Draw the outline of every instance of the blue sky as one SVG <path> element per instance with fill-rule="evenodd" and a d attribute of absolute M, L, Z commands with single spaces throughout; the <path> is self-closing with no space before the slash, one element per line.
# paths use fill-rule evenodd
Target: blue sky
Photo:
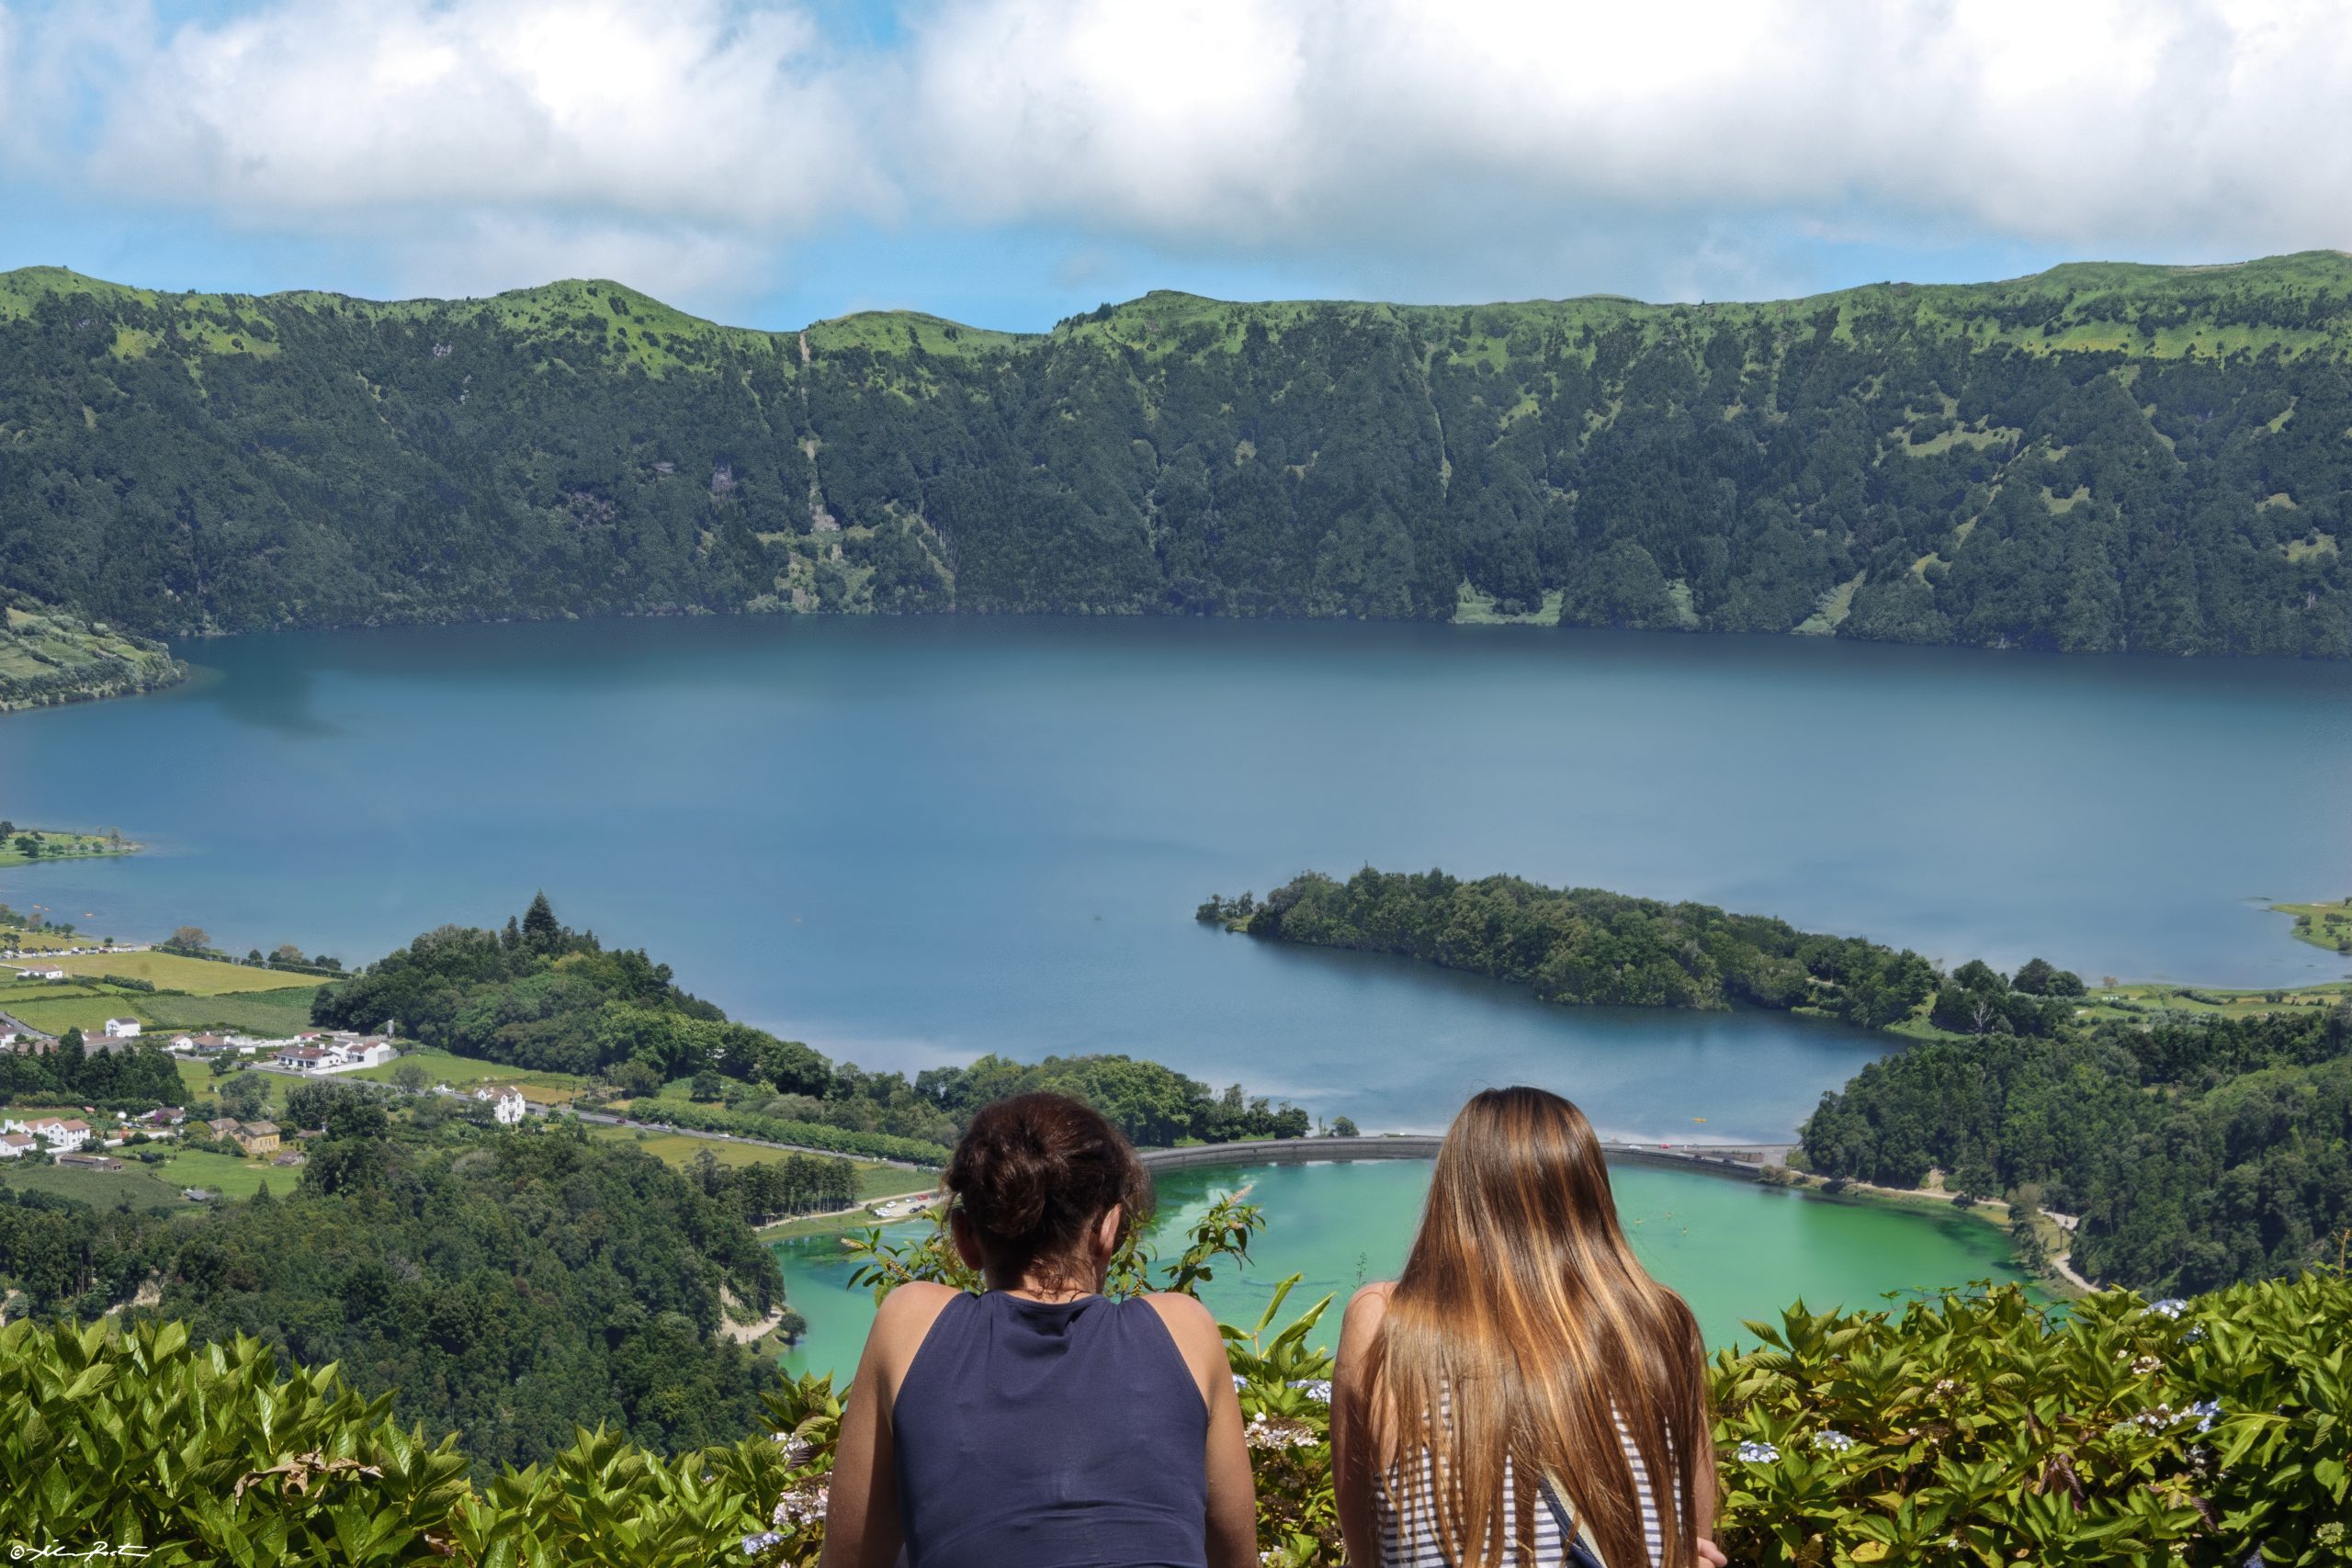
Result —
<path fill-rule="evenodd" d="M 772 328 L 884 305 L 1020 330 L 1158 287 L 1236 298 L 1351 297 L 1445 302 L 1612 292 L 1655 299 L 1770 298 L 1894 277 L 1935 282 L 2012 276 L 2075 257 L 2209 262 L 2352 243 L 2352 39 L 2333 6 L 2206 0 L 2086 3 L 1513 5 L 1502 0 L 1170 0 L 1151 5 L 1051 0 L 191 0 L 178 4 L 0 2 L 0 267 L 49 263 L 147 287 L 476 295 L 566 276 L 613 276 L 705 315 Z"/>

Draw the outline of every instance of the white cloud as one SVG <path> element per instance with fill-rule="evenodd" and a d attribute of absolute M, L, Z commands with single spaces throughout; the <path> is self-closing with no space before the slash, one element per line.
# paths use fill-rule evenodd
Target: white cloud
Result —
<path fill-rule="evenodd" d="M 91 165 L 98 176 L 126 186 L 159 187 L 251 211 L 317 211 L 382 203 L 501 201 L 585 207 L 646 219 L 785 226 L 797 211 L 831 211 L 868 199 L 877 184 L 864 157 L 855 111 L 808 17 L 788 8 L 737 13 L 710 0 L 597 0 L 594 4 L 311 0 L 210 27 L 187 26 L 133 57 Z"/>
<path fill-rule="evenodd" d="M 121 201 L 192 204 L 231 227 L 381 233 L 408 272 L 474 292 L 578 259 L 670 291 L 733 289 L 845 220 L 1047 226 L 1201 256 L 1330 254 L 1358 276 L 1504 257 L 1511 277 L 1636 255 L 1663 292 L 1705 292 L 1783 272 L 1747 238 L 1771 220 L 1786 234 L 1862 230 L 2106 253 L 2220 257 L 2352 241 L 2352 28 L 2317 0 L 1962 0 L 1919 5 L 1783 0 L 1640 5 L 1438 0 L 913 0 L 901 39 L 882 51 L 840 48 L 801 0 L 271 0 L 232 19 L 164 28 L 141 5 L 0 16 L 0 120 L 17 161 Z"/>
<path fill-rule="evenodd" d="M 1503 0 L 1241 0 L 1169 6 L 1098 6 L 1069 0 L 971 0 L 944 8 L 921 29 L 918 77 L 937 191 L 983 220 L 1041 217 L 1170 234 L 1313 240 L 1337 231 L 1371 242 L 1476 186 L 1498 223 L 1516 228 L 1532 213 L 1555 228 L 1635 212 L 1841 210 L 1858 202 L 2077 245 L 2150 239 L 2251 248 L 2352 240 L 2352 31 L 2327 4 L 1985 0 L 1921 6 L 1743 0 L 1732 5 L 1521 5 Z"/>

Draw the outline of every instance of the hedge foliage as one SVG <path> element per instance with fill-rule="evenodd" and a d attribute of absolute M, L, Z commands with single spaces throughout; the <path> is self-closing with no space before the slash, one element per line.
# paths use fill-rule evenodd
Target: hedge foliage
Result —
<path fill-rule="evenodd" d="M 2036 1307 L 2013 1289 L 1951 1292 L 1883 1312 L 1815 1314 L 1797 1305 L 1713 1367 L 1725 1490 L 1716 1537 L 1736 1563 L 2135 1566 L 2151 1562 L 2312 1567 L 2346 1561 L 2347 1344 L 2352 1344 L 2352 1281 L 2325 1269 L 2179 1303 L 2103 1293 L 2062 1311 Z M 830 1378 L 807 1377 L 770 1398 L 771 1432 L 664 1461 L 596 1430 L 549 1461 L 472 1485 L 454 1440 L 393 1426 L 386 1399 L 362 1400 L 330 1368 L 281 1372 L 256 1340 L 195 1348 L 178 1323 L 44 1327 L 19 1321 L 0 1333 L 0 1536 L 23 1551 L 135 1546 L 158 1568 L 201 1564 L 625 1562 L 645 1568 L 729 1562 L 804 1568 L 815 1562 L 841 1404 Z M 1340 1560 L 1330 1491 L 1327 1356 L 1306 1343 L 1328 1299 L 1276 1330 L 1285 1289 L 1251 1329 L 1227 1328 L 1257 1473 L 1266 1562 L 1333 1568 Z M 1246 1251 L 1254 1213 L 1223 1211 L 1175 1265 L 1141 1268 L 1155 1285 L 1181 1284 Z M 921 1247 L 886 1254 L 877 1289 L 924 1269 Z"/>

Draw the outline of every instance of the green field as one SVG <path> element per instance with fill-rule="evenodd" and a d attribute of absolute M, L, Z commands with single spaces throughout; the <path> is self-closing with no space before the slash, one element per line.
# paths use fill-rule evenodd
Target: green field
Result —
<path fill-rule="evenodd" d="M 86 1034 L 100 1032 L 107 1019 L 120 1016 L 143 1016 L 134 1002 L 136 993 L 99 992 L 68 996 L 61 999 L 10 1001 L 5 1004 L 6 1010 L 35 1028 L 55 1035 L 77 1027 Z"/>
<path fill-rule="evenodd" d="M 19 1004 L 113 995 L 119 994 L 97 986 L 62 981 L 27 980 L 10 980 L 0 982 L 0 1007 L 13 1010 Z"/>
<path fill-rule="evenodd" d="M 154 951 L 105 954 L 86 954 L 55 959 L 54 965 L 74 976 L 95 978 L 109 975 L 144 980 L 163 989 L 200 997 L 289 989 L 315 989 L 321 982 L 317 976 L 281 973 L 245 965 Z"/>
<path fill-rule="evenodd" d="M 123 999 L 135 1003 L 130 1010 L 162 1029 L 174 1031 L 220 1028 L 267 1038 L 282 1038 L 310 1025 L 311 1005 L 317 989 L 314 982 L 300 987 L 265 992 L 232 994 L 209 997 L 126 996 Z"/>
<path fill-rule="evenodd" d="M 1544 592 L 1541 606 L 1531 612 L 1514 615 L 1498 611 L 1495 597 L 1476 588 L 1465 580 L 1458 588 L 1453 622 L 1463 625 L 1529 625 L 1557 626 L 1561 617 L 1565 592 L 1556 589 Z"/>
<path fill-rule="evenodd" d="M 162 1166 L 142 1168 L 157 1173 L 153 1178 L 173 1200 L 179 1200 L 179 1190 L 185 1186 L 214 1189 L 225 1199 L 241 1200 L 252 1197 L 266 1180 L 275 1193 L 286 1193 L 299 1181 L 300 1168 L 271 1167 L 267 1158 L 249 1159 L 215 1152 L 179 1151 Z"/>
<path fill-rule="evenodd" d="M 2294 918 L 2292 932 L 2296 939 L 2335 953 L 2352 954 L 2352 897 L 2338 903 L 2280 903 L 2270 906 L 2276 911 Z"/>
<path fill-rule="evenodd" d="M 594 1140 L 630 1144 L 681 1169 L 695 1163 L 699 1154 L 707 1149 L 721 1165 L 731 1168 L 770 1163 L 787 1157 L 784 1151 L 730 1141 L 616 1127 L 592 1126 L 586 1130 Z M 921 1173 L 880 1163 L 853 1162 L 858 1179 L 857 1195 L 861 1203 L 926 1188 Z"/>
<path fill-rule="evenodd" d="M 447 1084 L 455 1089 L 469 1089 L 483 1085 L 514 1085 L 534 1103 L 563 1103 L 585 1088 L 589 1080 L 578 1076 L 548 1071 L 533 1071 L 423 1047 L 402 1045 L 403 1055 L 393 1063 L 337 1076 L 390 1083 L 401 1067 L 413 1063 L 424 1070 L 427 1085 Z"/>
<path fill-rule="evenodd" d="M 130 853 L 141 847 L 116 834 L 17 826 L 12 833 L 0 838 L 0 867 L 34 863 L 47 859 L 82 859 Z M 20 836 L 35 839 L 40 852 L 29 855 L 16 842 Z M 0 664 L 8 660 L 7 639 L 0 639 Z"/>
<path fill-rule="evenodd" d="M 736 1141 L 613 1126 L 591 1125 L 585 1129 L 592 1139 L 602 1142 L 630 1144 L 671 1165 L 683 1168 L 695 1163 L 700 1154 L 707 1150 L 721 1165 L 731 1168 L 771 1163 L 788 1157 L 784 1151 Z M 888 1166 L 859 1164 L 862 1182 L 866 1173 L 890 1171 Z M 900 1170 L 895 1174 L 903 1179 L 907 1173 Z"/>
<path fill-rule="evenodd" d="M 56 1034 L 74 1027 L 91 1032 L 115 1015 L 136 1017 L 158 1032 L 222 1027 L 266 1037 L 282 1037 L 308 1025 L 319 979 L 167 953 L 127 953 L 71 956 L 50 961 L 74 977 L 65 982 L 0 980 L 0 1007 L 35 1027 Z M 108 975 L 146 981 L 161 988 L 153 992 L 109 987 L 101 982 Z"/>
<path fill-rule="evenodd" d="M 71 612 L 13 595 L 0 596 L 0 616 L 7 635 L 0 636 L 0 712 L 74 699 L 131 694 L 168 685 L 185 677 L 186 666 L 172 659 L 163 644 L 134 637 Z M 0 846 L 0 866 L 23 863 L 28 860 L 11 843 Z M 124 852 L 110 847 L 104 852 Z"/>
<path fill-rule="evenodd" d="M 205 1187 L 233 1200 L 250 1199 L 266 1180 L 276 1193 L 288 1191 L 300 1178 L 299 1168 L 271 1167 L 266 1159 L 248 1160 L 226 1154 L 173 1150 L 165 1162 L 151 1165 L 130 1157 L 132 1150 L 106 1151 L 125 1163 L 119 1172 L 17 1163 L 0 1168 L 0 1183 L 78 1199 L 98 1207 L 112 1207 L 127 1199 L 136 1210 L 160 1205 L 186 1206 L 182 1187 Z"/>
<path fill-rule="evenodd" d="M 2094 1021 L 2137 1017 L 2165 1011 L 2220 1017 L 2254 1017 L 2290 1009 L 2325 1009 L 2352 998 L 2352 980 L 2309 987 L 2250 990 L 2233 990 L 2162 983 L 2135 983 L 2093 988 L 2079 1010 L 2082 1017 Z"/>
<path fill-rule="evenodd" d="M 98 1208 L 111 1208 L 127 1201 L 134 1210 L 185 1203 L 175 1187 L 166 1187 L 151 1173 L 163 1168 L 128 1161 L 119 1172 L 34 1165 L 14 1160 L 0 1169 L 0 1185 L 80 1200 Z"/>

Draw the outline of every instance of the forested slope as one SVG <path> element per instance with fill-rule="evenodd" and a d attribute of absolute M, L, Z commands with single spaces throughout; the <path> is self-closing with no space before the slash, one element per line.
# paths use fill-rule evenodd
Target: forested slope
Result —
<path fill-rule="evenodd" d="M 783 334 L 714 327 L 612 283 L 563 283 L 481 300 L 379 304 L 324 295 L 156 295 L 42 268 L 0 276 L 0 586 L 150 635 L 324 624 L 708 610 L 972 610 L 1450 617 L 1460 604 L 1595 623 L 2113 651 L 2352 654 L 2342 537 L 2352 491 L 2352 260 L 2321 252 L 2224 269 L 2078 265 L 1998 285 L 1878 288 L 1771 305 L 1653 306 L 1610 299 L 1455 309 L 1324 303 L 1230 304 L 1161 293 L 1016 337 L 908 314 L 867 314 Z"/>
<path fill-rule="evenodd" d="M 2080 1216 L 2073 1247 L 2075 1265 L 2095 1279 L 2154 1290 L 2202 1290 L 2338 1258 L 2352 1232 L 2352 1003 L 2320 1010 L 2288 1010 L 2251 1020 L 2165 1020 L 2145 1029 L 2113 1022 L 2056 1039 L 2020 1039 L 2004 1032 L 1921 1044 L 1868 1066 L 1839 1092 L 1826 1095 L 1802 1134 L 1814 1169 L 1907 1188 L 1940 1166 L 1951 1189 L 1984 1196 L 2035 1188 L 2047 1206 Z"/>
<path fill-rule="evenodd" d="M 206 1342 L 252 1335 L 313 1364 L 335 1363 L 368 1394 L 390 1393 L 398 1418 L 458 1431 L 479 1472 L 540 1460 L 564 1448 L 576 1426 L 604 1424 L 666 1451 L 733 1438 L 758 1418 L 760 1394 L 776 1386 L 772 1366 L 721 1335 L 723 1291 L 761 1313 L 783 1297 L 772 1258 L 752 1236 L 745 1195 L 722 1179 L 716 1190 L 632 1146 L 593 1144 L 574 1129 L 503 1132 L 438 1099 L 372 1098 L 339 1084 L 303 1168 L 273 1173 L 281 1192 L 199 1213 L 167 1206 L 100 1208 L 0 1179 L 0 1269 L 14 1316 L 92 1316 L 124 1306 L 151 1280 L 156 1306 Z"/>

